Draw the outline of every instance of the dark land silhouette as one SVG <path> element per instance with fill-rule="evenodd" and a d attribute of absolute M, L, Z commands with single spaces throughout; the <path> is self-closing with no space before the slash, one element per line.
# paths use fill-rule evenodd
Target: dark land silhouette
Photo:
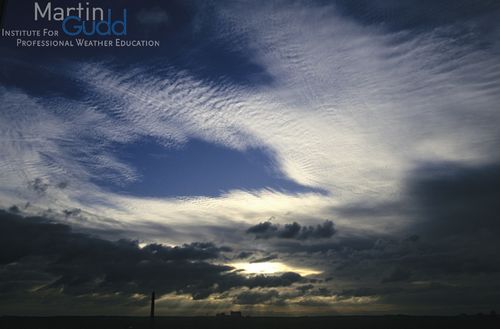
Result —
<path fill-rule="evenodd" d="M 215 328 L 282 329 L 320 329 L 324 328 L 341 329 L 355 329 L 359 328 L 382 329 L 393 329 L 470 328 L 474 329 L 487 328 L 500 328 L 500 317 L 490 315 L 458 316 L 407 316 L 401 315 L 379 316 L 345 316 L 323 317 L 260 317 L 234 316 L 191 317 L 157 317 L 153 319 L 146 317 L 5 317 L 0 317 L 0 328 L 13 329 L 95 329 L 103 328 L 110 329 L 152 329 L 196 329 Z"/>

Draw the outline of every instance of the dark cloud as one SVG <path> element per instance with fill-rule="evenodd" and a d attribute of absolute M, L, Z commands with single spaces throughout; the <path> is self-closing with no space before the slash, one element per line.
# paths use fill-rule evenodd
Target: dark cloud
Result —
<path fill-rule="evenodd" d="M 388 276 L 382 279 L 382 283 L 396 282 L 403 281 L 407 281 L 411 276 L 411 272 L 406 269 L 399 267 L 395 269 Z"/>
<path fill-rule="evenodd" d="M 489 273 L 500 273 L 500 262 L 496 256 L 500 243 L 497 237 L 500 232 L 500 221 L 498 216 L 500 209 L 500 164 L 473 166 L 454 163 L 435 163 L 421 166 L 411 173 L 407 181 L 407 195 L 404 202 L 411 211 L 410 216 L 414 217 L 413 224 L 410 228 L 413 233 L 391 250 L 400 254 L 400 264 L 415 273 L 423 275 L 427 272 L 427 278 L 432 278 L 442 273 L 449 275 Z M 419 246 L 410 250 L 409 245 Z"/>
<path fill-rule="evenodd" d="M 404 205 L 397 201 L 387 202 L 381 204 L 367 201 L 362 202 L 340 206 L 333 208 L 332 211 L 337 215 L 344 218 L 381 218 L 385 217 L 388 218 L 392 217 L 399 216 L 406 211 L 408 211 L 408 208 L 405 208 Z"/>
<path fill-rule="evenodd" d="M 500 212 L 500 165 L 494 164 L 472 166 L 454 163 L 424 164 L 408 174 L 400 200 L 387 203 L 361 203 L 346 208 L 344 214 L 355 218 L 374 214 L 374 218 L 398 215 L 412 220 L 408 226 L 396 233 L 388 235 L 374 233 L 366 235 L 337 236 L 331 241 L 312 244 L 306 244 L 295 241 L 284 241 L 277 245 L 281 250 L 293 253 L 301 252 L 326 254 L 330 257 L 324 258 L 331 270 L 324 273 L 333 275 L 333 282 L 340 280 L 348 283 L 344 289 L 333 293 L 341 298 L 375 296 L 383 303 L 394 303 L 400 307 L 417 308 L 422 304 L 456 310 L 460 308 L 482 307 L 497 308 L 499 303 L 491 301 L 500 294 L 500 286 L 496 283 L 500 278 L 500 261 L 497 254 L 500 249 L 500 222 L 497 217 Z"/>
<path fill-rule="evenodd" d="M 391 235 L 373 232 L 344 232 L 332 235 L 333 225 L 302 226 L 297 223 L 278 225 L 269 221 L 250 227 L 246 233 L 265 240 L 268 253 L 243 251 L 239 252 L 211 243 L 192 243 L 174 247 L 153 244 L 140 249 L 135 241 L 108 241 L 71 231 L 68 226 L 48 223 L 45 219 L 24 219 L 17 214 L 9 214 L 16 218 L 15 224 L 25 226 L 12 230 L 15 225 L 3 220 L 0 225 L 2 242 L 0 256 L 2 266 L 0 292 L 25 291 L 39 286 L 60 289 L 67 295 L 81 295 L 92 291 L 120 293 L 129 296 L 134 293 L 146 293 L 153 288 L 160 293 L 173 292 L 190 294 L 194 299 L 203 299 L 215 293 L 226 293 L 235 288 L 248 288 L 241 293 L 235 293 L 235 303 L 247 305 L 259 304 L 276 305 L 286 304 L 290 296 L 278 288 L 298 284 L 292 293 L 304 297 L 303 306 L 320 306 L 323 297 L 336 296 L 340 302 L 355 297 L 375 297 L 380 303 L 395 304 L 410 311 L 419 305 L 433 305 L 438 310 L 459 310 L 462 306 L 496 308 L 495 298 L 499 295 L 500 261 L 497 256 L 500 247 L 499 230 L 500 165 L 468 166 L 450 163 L 424 165 L 409 173 L 400 199 L 387 203 L 360 203 L 344 209 L 344 215 L 366 217 L 373 208 L 374 218 L 398 215 L 411 220 L 409 226 Z M 273 276 L 257 276 L 247 277 L 227 266 L 214 264 L 212 260 L 222 259 L 227 252 L 250 261 L 268 261 L 277 257 L 321 268 L 330 280 L 310 282 L 294 272 Z M 279 295 L 268 291 L 277 290 Z"/>
<path fill-rule="evenodd" d="M 254 254 L 251 252 L 243 251 L 239 253 L 236 257 L 238 259 L 244 259 L 248 258 Z"/>
<path fill-rule="evenodd" d="M 296 303 L 297 305 L 309 307 L 331 307 L 331 303 L 329 301 L 325 301 L 314 299 L 303 299 L 305 300 L 301 300 Z"/>
<path fill-rule="evenodd" d="M 206 261 L 219 258 L 222 253 L 232 251 L 227 247 L 221 247 L 209 242 L 196 242 L 173 247 L 156 244 L 152 244 L 140 248 L 137 242 L 128 240 L 110 241 L 86 234 L 76 233 L 67 225 L 53 223 L 42 217 L 34 217 L 24 218 L 17 214 L 0 211 L 0 265 L 3 278 L 2 289 L 20 284 L 24 285 L 36 282 L 36 286 L 46 289 L 54 288 L 68 295 L 88 295 L 92 293 L 117 293 L 127 296 L 137 293 L 147 294 L 154 289 L 160 294 L 172 292 L 191 294 L 195 300 L 205 298 L 214 293 L 223 292 L 236 287 L 256 288 L 261 287 L 283 287 L 302 281 L 302 277 L 295 273 L 285 273 L 274 276 L 261 275 L 246 277 L 234 272 L 231 266 L 213 264 Z"/>
<path fill-rule="evenodd" d="M 278 276 L 273 276 L 259 275 L 248 278 L 243 278 L 245 279 L 241 282 L 245 284 L 235 285 L 236 286 L 245 286 L 250 288 L 261 287 L 282 287 L 289 286 L 295 283 L 303 281 L 303 278 L 299 274 L 292 272 L 288 272 L 282 274 Z"/>
<path fill-rule="evenodd" d="M 28 183 L 29 188 L 41 195 L 45 194 L 49 188 L 50 186 L 55 187 L 62 190 L 68 187 L 69 183 L 65 181 L 57 183 L 58 184 L 52 185 L 48 183 L 45 179 L 38 177 Z"/>
<path fill-rule="evenodd" d="M 276 232 L 278 230 L 278 226 L 273 224 L 269 221 L 265 221 L 267 222 L 263 222 L 251 227 L 247 230 L 247 233 L 258 235 L 268 234 Z"/>
<path fill-rule="evenodd" d="M 254 234 L 257 239 L 268 239 L 272 238 L 305 240 L 310 239 L 323 239 L 332 237 L 336 232 L 334 224 L 332 221 L 326 221 L 322 224 L 315 226 L 302 226 L 295 222 L 281 226 L 277 224 L 272 224 L 269 220 L 250 227 L 247 231 L 248 234 Z"/>
<path fill-rule="evenodd" d="M 212 243 L 208 242 L 203 243 L 199 242 L 193 242 L 195 243 L 186 244 L 179 246 L 170 247 L 159 244 L 150 244 L 144 247 L 143 250 L 151 253 L 163 260 L 205 260 L 218 258 L 222 252 L 229 252 L 233 250 L 227 246 L 219 247 Z"/>
<path fill-rule="evenodd" d="M 285 253 L 325 254 L 332 252 L 340 252 L 344 253 L 354 251 L 371 250 L 380 238 L 380 235 L 369 233 L 362 234 L 345 236 L 337 236 L 331 240 L 314 240 L 304 241 L 289 239 L 282 239 L 274 241 L 273 246 L 274 250 Z"/>
<path fill-rule="evenodd" d="M 264 304 L 269 302 L 279 297 L 279 292 L 276 290 L 270 290 L 265 292 L 251 291 L 245 291 L 237 295 L 235 299 L 235 303 L 241 305 L 247 305 Z"/>
<path fill-rule="evenodd" d="M 299 292 L 305 293 L 305 292 L 310 290 L 314 288 L 314 285 L 310 284 L 306 284 L 308 285 L 302 285 L 297 287 L 296 290 L 301 291 Z"/>
<path fill-rule="evenodd" d="M 64 189 L 68 187 L 69 183 L 64 181 L 65 182 L 61 182 L 56 185 L 56 187 L 60 189 Z"/>
<path fill-rule="evenodd" d="M 10 207 L 9 207 L 8 211 L 14 213 L 20 213 L 20 210 L 18 206 L 14 205 Z"/>
<path fill-rule="evenodd" d="M 29 187 L 33 190 L 39 194 L 44 194 L 47 190 L 49 186 L 50 185 L 41 178 L 37 178 L 35 179 L 29 183 Z"/>
<path fill-rule="evenodd" d="M 500 245 L 500 222 L 497 217 L 500 211 L 500 165 L 495 164 L 471 166 L 453 163 L 425 164 L 408 173 L 400 199 L 388 203 L 362 202 L 345 207 L 337 211 L 338 215 L 354 219 L 358 217 L 369 218 L 371 213 L 374 219 L 386 217 L 407 219 L 409 225 L 391 234 L 372 232 L 353 232 L 337 234 L 328 240 L 306 240 L 283 238 L 297 235 L 296 225 L 291 224 L 286 227 L 265 222 L 251 228 L 249 232 L 259 237 L 269 239 L 268 243 L 281 259 L 290 256 L 313 262 L 321 259 L 325 277 L 332 278 L 309 286 L 300 286 L 295 290 L 303 297 L 301 306 L 326 306 L 319 297 L 335 296 L 339 301 L 348 300 L 353 297 L 374 297 L 380 303 L 391 304 L 409 312 L 453 312 L 499 308 L 498 297 L 500 293 L 500 260 L 497 256 Z M 282 297 L 273 299 L 273 306 Z"/>
<path fill-rule="evenodd" d="M 72 208 L 74 209 L 67 209 L 63 210 L 64 215 L 69 217 L 70 216 L 76 216 L 82 213 L 81 209 L 77 208 Z"/>
<path fill-rule="evenodd" d="M 500 221 L 498 217 L 500 209 L 500 164 L 493 164 L 482 166 L 469 166 L 453 163 L 439 163 L 435 164 L 424 165 L 413 172 L 408 181 L 408 192 L 410 201 L 417 210 L 418 218 L 416 229 L 427 234 L 443 236 L 456 235 L 467 236 L 484 231 L 500 233 Z"/>
<path fill-rule="evenodd" d="M 434 163 L 423 165 L 410 172 L 406 181 L 406 189 L 398 203 L 394 202 L 364 205 L 360 203 L 358 208 L 352 204 L 345 213 L 353 217 L 362 216 L 372 212 L 374 216 L 399 213 L 399 216 L 412 219 L 412 224 L 400 233 L 401 237 L 390 237 L 382 235 L 343 237 L 331 242 L 315 245 L 287 245 L 289 250 L 306 250 L 310 252 L 334 252 L 338 260 L 338 269 L 347 269 L 354 266 L 360 274 L 359 263 L 371 264 L 380 270 L 371 270 L 372 274 L 386 272 L 388 268 L 397 268 L 392 274 L 383 276 L 383 282 L 397 282 L 408 278 L 410 271 L 414 279 L 426 280 L 438 278 L 445 275 L 496 273 L 500 272 L 500 262 L 495 255 L 500 247 L 500 242 L 497 237 L 500 232 L 500 222 L 497 217 L 500 211 L 500 164 L 473 166 L 451 163 Z"/>
<path fill-rule="evenodd" d="M 270 255 L 263 257 L 251 260 L 250 263 L 258 263 L 267 262 L 278 258 L 278 255 L 272 254 L 274 255 Z"/>

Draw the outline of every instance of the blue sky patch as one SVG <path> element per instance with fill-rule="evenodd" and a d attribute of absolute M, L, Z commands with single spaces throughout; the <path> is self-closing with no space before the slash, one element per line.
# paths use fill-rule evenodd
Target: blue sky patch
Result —
<path fill-rule="evenodd" d="M 318 190 L 304 186 L 285 178 L 273 166 L 273 159 L 270 153 L 262 149 L 249 149 L 243 152 L 200 140 L 193 139 L 181 148 L 171 149 L 149 140 L 144 140 L 118 148 L 118 158 L 136 169 L 140 176 L 139 180 L 121 187 L 108 181 L 98 181 L 97 184 L 118 193 L 144 197 L 208 196 L 218 196 L 233 189 L 244 190 L 257 190 L 265 188 L 291 193 L 310 192 L 322 192 Z"/>

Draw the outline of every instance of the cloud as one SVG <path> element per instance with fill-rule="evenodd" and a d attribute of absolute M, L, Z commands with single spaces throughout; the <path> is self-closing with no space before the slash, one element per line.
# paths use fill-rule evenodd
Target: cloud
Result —
<path fill-rule="evenodd" d="M 465 237 L 470 236 L 481 231 L 492 232 L 500 232 L 500 223 L 497 216 L 500 211 L 500 204 L 495 201 L 500 199 L 500 163 L 493 163 L 478 165 L 445 162 L 443 163 L 431 163 L 420 166 L 413 171 L 408 178 L 408 191 L 409 197 L 414 203 L 419 220 L 414 223 L 418 229 L 423 229 L 427 233 L 441 236 L 458 235 Z"/>
<path fill-rule="evenodd" d="M 182 246 L 168 247 L 158 244 L 150 244 L 142 248 L 143 250 L 147 251 L 164 260 L 184 260 L 188 259 L 193 260 L 205 260 L 218 258 L 221 254 L 221 252 L 229 252 L 233 250 L 227 246 L 219 247 L 212 243 L 208 242 L 203 243 L 197 242 L 185 244 Z"/>
<path fill-rule="evenodd" d="M 258 263 L 267 262 L 278 258 L 278 255 L 269 255 L 267 256 L 251 260 L 250 263 Z"/>
<path fill-rule="evenodd" d="M 394 282 L 404 281 L 408 280 L 411 276 L 411 272 L 403 268 L 397 267 L 399 268 L 394 269 L 387 277 L 383 278 L 381 282 L 383 283 Z"/>
<path fill-rule="evenodd" d="M 44 194 L 47 190 L 49 186 L 49 184 L 45 183 L 41 178 L 37 178 L 31 182 L 30 183 L 30 187 L 36 192 L 40 194 Z"/>
<path fill-rule="evenodd" d="M 281 226 L 273 224 L 269 221 L 263 222 L 249 228 L 246 232 L 249 234 L 254 234 L 257 239 L 268 239 L 272 238 L 305 240 L 310 239 L 323 239 L 332 237 L 336 232 L 333 221 L 326 221 L 322 224 L 317 225 L 316 227 L 312 226 L 302 226 L 295 222 Z"/>
<path fill-rule="evenodd" d="M 222 6 L 213 5 L 210 17 L 200 16 L 197 23 L 210 25 L 205 38 L 224 44 L 230 53 L 246 51 L 272 78 L 273 83 L 265 86 L 237 84 L 216 72 L 202 76 L 192 73 L 204 68 L 194 67 L 183 70 L 171 64 L 132 65 L 120 63 L 77 63 L 65 72 L 56 72 L 86 95 L 81 99 L 39 97 L 27 90 L 3 88 L 0 95 L 5 109 L 1 115 L 3 149 L 8 156 L 1 162 L 5 207 L 31 196 L 12 192 L 39 176 L 51 182 L 69 181 L 64 193 L 50 188 L 47 197 L 38 201 L 43 205 L 53 204 L 55 198 L 64 209 L 79 208 L 125 221 L 154 221 L 172 224 L 203 221 L 214 223 L 229 219 L 251 222 L 274 215 L 285 223 L 308 217 L 309 222 L 330 216 L 333 207 L 360 201 L 386 201 L 400 192 L 405 173 L 417 161 L 433 159 L 479 163 L 489 160 L 498 146 L 498 114 L 494 109 L 498 101 L 498 84 L 490 69 L 498 66 L 498 57 L 464 35 L 450 40 L 441 26 L 419 33 L 409 31 L 390 33 L 380 26 L 367 26 L 341 10 L 347 3 L 323 4 L 303 3 L 277 8 L 264 3 L 256 6 L 239 2 Z M 166 148 L 181 147 L 192 138 L 240 151 L 255 147 L 270 150 L 274 157 L 273 170 L 298 183 L 326 191 L 329 195 L 304 194 L 297 196 L 263 189 L 254 193 L 235 190 L 216 198 L 151 198 L 147 200 L 111 193 L 95 184 L 96 177 L 124 186 L 141 178 L 131 164 L 119 159 L 112 150 L 144 140 L 157 142 Z M 407 223 L 392 217 L 376 220 L 335 218 L 336 227 L 377 230 L 398 229 Z M 53 73 L 51 63 L 36 64 Z M 474 36 L 474 24 L 467 27 Z M 18 66 L 28 64 L 10 60 Z M 192 51 L 203 53 L 204 47 Z M 142 208 L 155 209 L 145 213 Z"/>
<path fill-rule="evenodd" d="M 500 263 L 495 256 L 499 247 L 498 234 L 498 208 L 500 167 L 497 162 L 475 165 L 452 162 L 419 163 L 407 173 L 404 183 L 404 190 L 399 199 L 384 203 L 359 202 L 338 211 L 353 220 L 373 214 L 372 221 L 381 217 L 406 218 L 410 224 L 396 233 L 388 234 L 373 232 L 339 232 L 331 240 L 314 243 L 283 239 L 276 239 L 272 245 L 273 251 L 278 252 L 281 258 L 286 254 L 295 255 L 306 253 L 310 259 L 323 259 L 322 263 L 326 275 L 331 275 L 333 280 L 340 289 L 332 289 L 331 284 L 324 282 L 325 286 L 338 298 L 363 297 L 375 297 L 381 303 L 392 303 L 403 309 L 414 310 L 413 306 L 426 301 L 444 312 L 457 311 L 463 301 L 467 301 L 469 307 L 489 307 L 489 302 L 481 301 L 479 296 L 487 296 L 488 301 L 498 294 L 498 285 L 489 286 L 485 279 L 489 282 L 497 282 L 500 272 Z M 263 234 L 269 230 L 261 229 L 259 233 Z M 430 312 L 427 308 L 421 312 Z M 266 225 L 260 228 L 270 228 Z"/>
<path fill-rule="evenodd" d="M 310 284 L 305 285 L 299 286 L 296 289 L 301 292 L 304 293 L 314 288 L 314 285 Z"/>
<path fill-rule="evenodd" d="M 80 215 L 82 211 L 81 210 L 81 209 L 76 208 L 74 209 L 67 209 L 63 210 L 63 213 L 67 216 L 76 216 Z"/>
<path fill-rule="evenodd" d="M 328 282 L 346 289 L 373 286 L 373 294 L 394 307 L 438 300 L 438 282 L 457 301 L 477 302 L 481 294 L 494 301 L 498 278 L 497 205 L 500 85 L 497 72 L 499 68 L 496 3 L 466 1 L 462 7 L 448 1 L 422 4 L 379 1 L 362 2 L 338 1 L 332 4 L 297 2 L 292 5 L 238 2 L 212 5 L 210 13 L 185 22 L 199 26 L 185 29 L 203 35 L 205 43 L 189 49 L 169 47 L 174 56 L 186 58 L 182 66 L 168 60 L 127 62 L 128 55 L 110 62 L 82 61 L 55 67 L 49 58 L 31 64 L 13 51 L 0 59 L 8 75 L 0 75 L 0 148 L 0 207 L 32 202 L 26 213 L 37 213 L 48 208 L 57 220 L 82 230 L 164 243 L 142 249 L 128 239 L 117 243 L 69 231 L 67 225 L 25 229 L 32 239 L 23 244 L 2 247 L 2 257 L 21 261 L 4 265 L 11 288 L 29 282 L 25 290 L 51 283 L 69 295 L 97 289 L 130 293 L 155 285 L 163 292 L 182 292 L 196 300 L 232 288 L 301 282 L 297 275 L 245 278 L 216 263 L 214 257 L 226 254 L 217 241 L 228 241 L 236 256 L 240 250 L 234 246 L 246 247 L 240 256 L 276 255 L 282 260 L 321 268 L 332 280 Z M 270 170 L 300 184 L 320 189 L 326 193 L 287 193 L 264 188 L 258 191 L 232 190 L 215 197 L 142 198 L 111 192 L 96 183 L 96 177 L 124 187 L 140 179 L 137 168 L 116 154 L 123 147 L 151 140 L 167 150 L 182 147 L 192 138 L 240 152 L 253 148 L 269 150 L 273 157 Z M 205 44 L 220 46 L 222 55 L 240 53 L 268 76 L 268 83 L 238 83 L 215 65 L 224 56 L 201 62 L 191 54 L 210 54 Z M 38 87 L 14 81 L 20 69 L 62 84 Z M 167 13 L 143 12 L 144 24 L 169 25 Z M 331 305 L 338 302 L 332 295 L 303 301 L 315 305 Z M 381 283 L 385 279 L 405 277 L 391 271 L 402 267 L 412 274 L 408 279 Z M 246 235 L 243 229 L 273 215 L 277 219 L 257 225 Z M 77 88 L 79 97 L 62 93 L 64 84 Z M 313 226 L 326 218 L 334 218 L 335 225 Z M 255 71 L 235 72 L 251 82 Z M 51 250 L 44 244 L 48 235 L 57 243 Z M 215 241 L 212 245 L 189 244 L 189 241 Z M 184 277 L 175 277 L 174 273 L 189 273 Z M 93 252 L 93 244 L 103 249 Z"/>
<path fill-rule="evenodd" d="M 68 185 L 70 183 L 66 182 L 61 182 L 56 185 L 57 187 L 57 188 L 61 189 L 65 189 Z"/>
<path fill-rule="evenodd" d="M 273 276 L 264 275 L 248 276 L 241 276 L 230 267 L 207 262 L 220 257 L 222 253 L 232 251 L 226 247 L 218 247 L 212 243 L 198 242 L 173 247 L 156 244 L 150 244 L 140 248 L 137 242 L 128 240 L 109 241 L 85 234 L 73 232 L 68 225 L 54 223 L 43 217 L 22 217 L 16 214 L 0 211 L 0 242 L 0 263 L 7 278 L 9 271 L 25 266 L 24 274 L 33 273 L 44 280 L 44 284 L 37 282 L 39 289 L 60 289 L 66 295 L 87 295 L 93 292 L 106 293 L 118 293 L 130 296 L 137 294 L 147 294 L 153 289 L 160 295 L 173 292 L 190 294 L 194 299 L 204 299 L 214 293 L 220 293 L 238 287 L 256 288 L 261 287 L 278 287 L 289 286 L 302 280 L 301 276 L 295 273 L 284 273 Z M 22 276 L 15 279 L 11 277 L 11 283 L 23 281 Z"/>
<path fill-rule="evenodd" d="M 235 299 L 235 303 L 241 305 L 247 305 L 264 304 L 269 302 L 279 297 L 279 292 L 276 290 L 270 290 L 265 292 L 251 291 L 245 291 L 237 295 Z"/>
<path fill-rule="evenodd" d="M 276 232 L 279 228 L 277 226 L 272 224 L 270 221 L 266 221 L 258 224 L 247 229 L 247 233 L 256 234 L 256 235 L 272 233 Z"/>
<path fill-rule="evenodd" d="M 238 259 L 245 259 L 253 255 L 253 253 L 251 252 L 243 251 L 239 253 L 236 257 Z"/>
<path fill-rule="evenodd" d="M 8 211 L 12 213 L 20 213 L 20 210 L 18 206 L 14 205 L 10 207 L 9 207 Z"/>
<path fill-rule="evenodd" d="M 344 247 L 350 247 L 351 253 L 349 257 L 372 259 L 378 259 L 385 266 L 389 265 L 397 267 L 393 273 L 381 279 L 386 281 L 390 278 L 405 277 L 402 273 L 417 275 L 421 280 L 448 275 L 487 273 L 494 274 L 500 271 L 500 263 L 493 260 L 495 251 L 499 246 L 497 237 L 500 227 L 497 218 L 500 209 L 497 201 L 500 197 L 500 167 L 497 162 L 481 164 L 471 164 L 456 162 L 433 162 L 420 164 L 410 171 L 404 181 L 404 192 L 401 196 L 400 200 L 377 204 L 363 203 L 347 206 L 337 212 L 354 219 L 372 214 L 374 219 L 381 217 L 405 218 L 410 224 L 398 233 L 399 237 L 390 238 L 375 234 L 371 236 L 371 243 L 367 235 L 363 237 L 353 237 L 353 242 L 365 247 L 351 249 L 354 244 L 350 243 L 344 238 L 326 245 L 308 246 L 289 245 L 290 250 L 339 251 Z M 361 245 L 364 238 L 367 243 Z"/>

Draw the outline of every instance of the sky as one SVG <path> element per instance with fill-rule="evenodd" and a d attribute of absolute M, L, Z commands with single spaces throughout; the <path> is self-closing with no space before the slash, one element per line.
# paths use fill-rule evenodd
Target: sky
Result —
<path fill-rule="evenodd" d="M 16 47 L 15 39 L 0 37 L 0 315 L 148 315 L 150 291 L 156 291 L 158 315 L 210 315 L 235 309 L 251 315 L 449 314 L 500 311 L 500 217 L 500 26 L 500 2 L 487 0 L 227 1 L 92 1 L 92 5 L 128 10 L 128 38 L 160 40 L 159 48 L 42 48 Z M 2 24 L 3 29 L 41 29 L 49 23 L 33 21 L 33 1 L 6 1 Z M 69 2 L 52 1 L 53 6 Z"/>

